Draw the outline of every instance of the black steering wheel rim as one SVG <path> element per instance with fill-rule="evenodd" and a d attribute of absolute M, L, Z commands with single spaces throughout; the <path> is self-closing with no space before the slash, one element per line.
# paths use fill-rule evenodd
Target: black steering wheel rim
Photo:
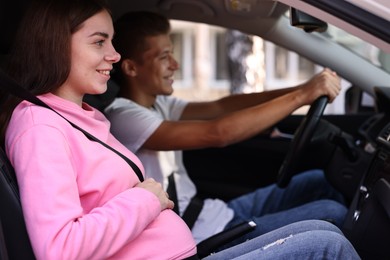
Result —
<path fill-rule="evenodd" d="M 278 176 L 277 185 L 282 188 L 286 187 L 289 183 L 293 175 L 297 173 L 297 167 L 302 159 L 304 152 L 307 147 L 322 116 L 325 108 L 328 102 L 328 96 L 322 96 L 315 100 L 312 104 L 308 112 L 297 129 L 295 133 L 288 152 L 279 170 Z"/>

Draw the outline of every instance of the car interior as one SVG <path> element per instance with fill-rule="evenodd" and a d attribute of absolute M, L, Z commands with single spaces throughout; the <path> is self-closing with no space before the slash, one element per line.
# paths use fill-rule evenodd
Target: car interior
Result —
<path fill-rule="evenodd" d="M 379 48 L 385 54 L 390 54 L 390 21 L 381 13 L 366 9 L 358 1 L 270 0 L 148 0 L 138 1 L 108 0 L 114 21 L 127 11 L 144 10 L 162 13 L 171 19 L 203 23 L 234 29 L 258 36 L 291 50 L 325 67 L 330 67 L 350 83 L 344 97 L 345 114 L 326 114 L 327 99 L 322 97 L 312 104 L 306 115 L 291 115 L 274 126 L 282 132 L 291 134 L 294 138 L 274 137 L 267 131 L 247 140 L 222 148 L 212 148 L 184 151 L 184 164 L 198 189 L 198 195 L 205 198 L 217 197 L 226 201 L 272 183 L 277 183 L 281 188 L 286 187 L 294 175 L 309 169 L 323 169 L 327 178 L 346 198 L 349 209 L 342 231 L 355 247 L 362 259 L 390 259 L 390 140 L 390 65 L 377 66 L 341 45 L 334 44 L 328 34 L 329 25 L 336 25 L 349 32 L 355 34 Z M 0 259 L 35 259 L 24 223 L 15 174 L 2 146 L 0 152 Z M 5 1 L 0 2 L 0 20 L 5 26 L 0 47 L 0 68 L 6 65 L 8 53 L 19 22 L 30 0 Z M 102 111 L 117 95 L 118 85 L 111 80 L 107 92 L 101 95 L 86 96 L 84 101 Z M 224 243 L 224 239 L 202 245 L 206 255 L 218 243 Z M 0 87 L 12 85 L 2 72 L 0 78 Z M 363 100 L 368 95 L 374 104 L 368 106 Z M 0 97 L 0 110 L 5 104 L 5 97 Z M 242 233 L 228 234 L 227 240 Z M 390 5 L 383 3 L 389 11 Z"/>

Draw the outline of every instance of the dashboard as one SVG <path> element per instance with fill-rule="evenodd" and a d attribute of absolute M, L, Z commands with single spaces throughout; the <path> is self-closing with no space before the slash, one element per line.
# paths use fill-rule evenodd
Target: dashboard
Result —
<path fill-rule="evenodd" d="M 390 102 L 388 88 L 376 88 L 378 114 L 368 119 L 359 131 L 366 140 L 362 144 L 368 163 L 352 201 L 350 207 L 343 230 L 346 235 L 354 245 L 363 259 L 390 259 L 390 249 L 389 245 L 390 237 L 390 114 L 389 106 Z"/>

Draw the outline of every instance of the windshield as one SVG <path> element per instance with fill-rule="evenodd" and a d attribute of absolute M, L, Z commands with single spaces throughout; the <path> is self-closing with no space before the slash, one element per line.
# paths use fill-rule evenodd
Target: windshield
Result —
<path fill-rule="evenodd" d="M 328 37 L 354 52 L 356 53 L 377 66 L 390 73 L 390 54 L 386 53 L 375 46 L 359 38 L 352 35 L 347 32 L 329 24 L 328 25 L 327 33 L 323 34 Z"/>

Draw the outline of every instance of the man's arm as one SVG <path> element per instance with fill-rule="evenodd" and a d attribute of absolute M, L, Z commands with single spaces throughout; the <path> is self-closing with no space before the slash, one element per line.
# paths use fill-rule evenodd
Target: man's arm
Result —
<path fill-rule="evenodd" d="M 208 120 L 216 118 L 232 112 L 251 107 L 266 102 L 295 90 L 295 86 L 290 88 L 287 88 L 275 90 L 245 94 L 238 94 L 232 95 L 216 100 L 212 101 L 200 102 L 190 102 L 185 108 L 181 117 L 181 120 Z"/>
<path fill-rule="evenodd" d="M 287 94 L 283 95 L 261 104 L 238 110 L 210 120 L 182 120 L 177 122 L 169 121 L 163 121 L 157 129 L 148 139 L 142 147 L 154 150 L 179 150 L 194 149 L 210 147 L 221 147 L 247 139 L 265 130 L 274 125 L 300 107 L 311 103 L 320 96 L 327 95 L 331 101 L 337 96 L 340 90 L 339 80 L 337 76 L 331 73 L 325 77 L 321 76 L 321 80 L 316 79 L 316 84 L 311 83 L 310 85 L 305 84 L 292 90 L 289 90 Z M 327 79 L 329 76 L 331 80 Z"/>
<path fill-rule="evenodd" d="M 187 105 L 181 116 L 181 120 L 207 120 L 216 118 L 232 112 L 264 103 L 269 101 L 275 98 L 286 94 L 299 88 L 306 88 L 308 92 L 313 88 L 319 88 L 320 85 L 337 84 L 335 81 L 335 74 L 328 69 L 325 70 L 311 78 L 310 80 L 298 86 L 287 88 L 257 93 L 232 95 L 218 100 L 206 102 L 192 102 Z"/>

